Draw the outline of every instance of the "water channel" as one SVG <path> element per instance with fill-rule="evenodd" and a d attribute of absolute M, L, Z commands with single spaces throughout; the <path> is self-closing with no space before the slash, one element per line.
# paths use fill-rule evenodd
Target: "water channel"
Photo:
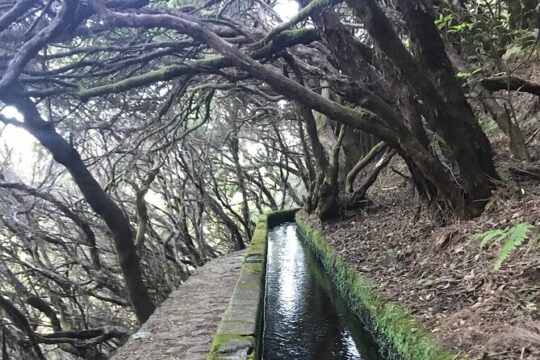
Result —
<path fill-rule="evenodd" d="M 377 360 L 384 359 L 379 353 L 371 334 L 366 331 L 356 316 L 348 311 L 344 299 L 339 295 L 317 259 L 305 242 L 294 223 L 286 223 L 270 229 L 268 237 L 268 254 L 266 270 L 266 288 L 263 336 L 261 355 L 263 360 Z"/>

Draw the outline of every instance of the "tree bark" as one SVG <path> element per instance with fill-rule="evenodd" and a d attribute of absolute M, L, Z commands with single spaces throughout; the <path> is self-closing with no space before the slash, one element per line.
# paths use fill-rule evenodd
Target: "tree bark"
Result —
<path fill-rule="evenodd" d="M 414 103 L 413 96 L 408 85 L 404 85 L 395 80 L 385 86 L 381 86 L 381 78 L 370 68 L 375 65 L 372 61 L 372 54 L 366 53 L 365 49 L 359 44 L 341 22 L 332 9 L 326 9 L 312 15 L 321 37 L 332 52 L 339 68 L 359 83 L 358 89 L 354 89 L 355 84 L 347 84 L 344 93 L 345 98 L 354 103 L 366 107 L 381 117 L 389 124 L 396 124 L 401 130 L 397 134 L 406 134 L 401 125 L 397 125 L 401 121 L 390 104 L 392 103 L 391 93 L 396 97 L 401 106 L 411 132 L 423 148 L 430 152 L 434 162 L 436 159 L 429 149 L 429 142 L 417 108 Z M 404 149 L 396 148 L 405 161 L 413 177 L 414 183 L 419 193 L 424 199 L 431 201 L 444 192 L 437 190 L 437 186 L 429 181 L 414 161 L 415 153 L 408 153 Z M 369 91 L 365 89 L 358 91 L 362 88 L 364 83 L 369 83 L 373 89 Z M 388 62 L 384 59 L 380 59 L 378 66 L 385 66 Z M 385 69 L 382 71 L 394 71 L 394 66 L 388 63 L 390 69 Z M 352 191 L 352 181 L 346 187 L 348 191 Z M 398 141 L 404 136 L 397 135 Z M 368 147 L 367 154 L 372 147 Z M 393 147 L 397 147 L 394 142 Z"/>
<path fill-rule="evenodd" d="M 42 360 L 46 360 L 46 359 L 37 341 L 37 337 L 28 320 L 21 311 L 16 308 L 12 303 L 12 302 L 0 295 L 0 307 L 4 309 L 4 310 L 8 316 L 16 326 L 22 330 L 27 336 L 37 359 Z"/>
<path fill-rule="evenodd" d="M 354 181 L 359 172 L 368 164 L 379 154 L 388 147 L 384 142 L 380 142 L 372 148 L 365 156 L 361 158 L 353 168 L 347 175 L 346 184 L 346 192 L 353 192 L 353 187 Z"/>
<path fill-rule="evenodd" d="M 391 149 L 387 151 L 375 166 L 373 170 L 357 190 L 353 194 L 352 198 L 349 204 L 348 203 L 348 208 L 356 208 L 364 202 L 366 198 L 366 193 L 376 180 L 381 171 L 388 165 L 390 161 L 396 153 L 396 150 Z"/>
<path fill-rule="evenodd" d="M 145 199 L 146 194 L 149 190 L 152 183 L 158 174 L 161 164 L 148 171 L 140 186 L 135 186 L 136 190 L 136 198 L 137 220 L 137 228 L 135 238 L 135 246 L 138 251 L 143 248 L 145 239 L 146 231 L 149 219 L 148 208 Z"/>
<path fill-rule="evenodd" d="M 497 100 L 490 96 L 484 83 L 485 79 L 479 83 L 472 84 L 472 93 L 480 98 L 480 102 L 486 111 L 490 113 L 498 126 L 509 139 L 510 143 L 510 149 L 513 155 L 519 160 L 530 161 L 530 157 L 523 134 L 518 124 L 513 122 L 509 112 L 501 106 Z M 465 63 L 450 44 L 446 44 L 446 50 L 450 61 L 453 67 L 459 71 L 469 71 Z M 538 88 L 540 91 L 540 84 Z"/>
<path fill-rule="evenodd" d="M 459 166 L 466 194 L 468 206 L 471 215 L 478 215 L 491 195 L 491 191 L 494 186 L 493 180 L 498 178 L 493 162 L 491 148 L 487 138 L 480 128 L 444 53 L 444 47 L 428 9 L 420 0 L 399 0 L 400 6 L 414 39 L 420 44 L 422 64 L 416 63 L 395 32 L 388 19 L 375 0 L 346 0 L 363 21 L 367 30 L 377 45 L 389 58 L 401 72 L 404 78 L 422 99 L 424 106 L 434 114 L 428 117 L 428 121 L 433 121 L 432 126 L 439 131 L 450 150 L 451 157 Z M 435 78 L 430 80 L 429 74 Z"/>
<path fill-rule="evenodd" d="M 52 124 L 43 120 L 33 102 L 27 98 L 16 95 L 16 91 L 6 91 L 0 94 L 0 98 L 4 103 L 16 107 L 24 116 L 24 128 L 30 132 L 38 141 L 52 153 L 54 159 L 68 170 L 87 201 L 95 212 L 103 219 L 112 233 L 118 259 L 128 291 L 128 295 L 139 323 L 144 323 L 156 308 L 149 296 L 143 281 L 139 258 L 134 243 L 134 238 L 129 219 L 115 202 L 110 198 L 92 175 L 84 163 L 76 149 L 56 132 Z"/>
<path fill-rule="evenodd" d="M 540 84 L 534 83 L 529 82 L 520 78 L 512 76 L 500 76 L 496 77 L 485 78 L 480 81 L 481 85 L 488 90 L 492 91 L 505 90 L 517 91 L 530 93 L 535 95 L 540 96 Z"/>

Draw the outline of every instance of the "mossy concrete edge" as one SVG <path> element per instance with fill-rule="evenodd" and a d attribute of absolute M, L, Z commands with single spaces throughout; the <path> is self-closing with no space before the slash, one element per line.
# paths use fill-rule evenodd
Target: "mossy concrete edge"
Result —
<path fill-rule="evenodd" d="M 437 342 L 434 336 L 423 327 L 419 322 L 412 318 L 404 307 L 388 301 L 379 293 L 375 285 L 354 268 L 348 265 L 344 259 L 325 239 L 321 230 L 313 228 L 306 219 L 308 215 L 305 211 L 298 211 L 296 215 L 296 223 L 319 260 L 339 291 L 346 301 L 352 312 L 365 322 L 369 330 L 373 332 L 382 349 L 387 353 L 388 357 L 407 360 L 467 360 L 467 357 L 454 353 Z"/>
<path fill-rule="evenodd" d="M 258 352 L 261 335 L 264 298 L 264 289 L 268 228 L 286 221 L 294 221 L 296 209 L 279 211 L 263 214 L 258 217 L 256 226 L 250 243 L 231 299 L 214 336 L 207 360 L 251 360 L 258 359 Z"/>

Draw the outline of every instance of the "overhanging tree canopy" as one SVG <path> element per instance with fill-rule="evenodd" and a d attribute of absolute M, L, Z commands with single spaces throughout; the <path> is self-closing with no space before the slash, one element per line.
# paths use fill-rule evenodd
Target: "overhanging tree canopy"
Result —
<path fill-rule="evenodd" d="M 179 278 L 223 249 L 222 240 L 240 250 L 251 237 L 251 211 L 282 208 L 289 203 L 303 205 L 323 218 L 337 216 L 343 208 L 359 207 L 382 166 L 397 153 L 406 163 L 419 194 L 428 202 L 465 217 L 481 213 L 498 177 L 493 163 L 491 147 L 468 102 L 448 56 L 448 46 L 435 25 L 431 3 L 421 0 L 398 0 L 394 9 L 374 0 L 310 1 L 286 22 L 273 10 L 273 1 L 223 1 L 63 0 L 36 1 L 20 0 L 0 3 L 0 70 L 0 102 L 16 108 L 25 118 L 21 121 L 1 116 L 2 122 L 23 128 L 33 135 L 61 167 L 52 164 L 44 180 L 31 186 L 3 169 L 2 194 L 24 208 L 30 196 L 35 203 L 24 222 L 11 225 L 5 236 L 22 236 L 19 227 L 32 228 L 32 221 L 46 225 L 41 234 L 31 230 L 26 251 L 38 261 L 40 251 L 51 252 L 51 248 L 34 251 L 31 244 L 38 237 L 50 246 L 65 247 L 64 240 L 49 236 L 50 228 L 63 225 L 59 218 L 71 221 L 74 227 L 66 231 L 73 240 L 67 254 L 88 254 L 87 260 L 78 262 L 80 277 L 89 280 L 104 268 L 109 280 L 98 281 L 97 288 L 108 288 L 107 300 L 122 306 L 130 302 L 140 323 L 148 318 L 160 297 L 148 286 L 149 258 L 162 256 L 179 269 Z M 370 160 L 383 156 L 365 183 L 354 186 L 356 175 Z M 102 253 L 113 251 L 104 240 L 112 237 L 121 275 L 109 276 L 116 264 Z M 51 205 L 56 215 L 42 221 L 35 210 Z M 161 275 L 167 279 L 168 290 L 176 283 L 165 267 Z M 55 278 L 54 283 L 72 287 L 70 279 Z M 95 290 L 84 289 L 85 296 L 97 297 Z M 60 190 L 59 185 L 68 178 L 74 182 Z M 210 232 L 221 241 L 208 243 Z M 29 292 L 23 283 L 17 293 Z M 148 201 L 149 194 L 160 200 Z M 16 264 L 28 268 L 33 264 Z"/>

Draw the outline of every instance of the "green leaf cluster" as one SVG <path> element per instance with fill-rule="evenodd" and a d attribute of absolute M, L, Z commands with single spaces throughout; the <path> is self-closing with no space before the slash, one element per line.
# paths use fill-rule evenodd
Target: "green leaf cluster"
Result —
<path fill-rule="evenodd" d="M 477 68 L 470 72 L 459 72 L 455 75 L 458 75 L 456 76 L 462 79 L 468 79 L 473 76 L 477 74 L 481 73 L 482 69 L 481 68 Z"/>
<path fill-rule="evenodd" d="M 507 229 L 493 229 L 474 236 L 475 239 L 480 241 L 480 247 L 483 249 L 487 248 L 490 244 L 498 244 L 503 243 L 503 244 L 498 257 L 494 265 L 494 269 L 495 271 L 499 270 L 503 262 L 510 256 L 512 252 L 529 239 L 529 245 L 527 251 L 528 252 L 537 246 L 539 237 L 537 237 L 531 240 L 530 235 L 533 225 L 529 223 L 519 223 Z"/>
<path fill-rule="evenodd" d="M 507 10 L 493 11 L 489 3 L 484 4 L 475 4 L 475 8 L 459 9 L 452 6 L 441 5 L 437 9 L 437 16 L 434 23 L 443 35 L 459 52 L 461 56 L 470 62 L 474 61 L 486 67 L 486 59 L 500 59 L 511 47 L 527 48 L 535 44 L 533 33 L 530 28 L 521 28 L 514 25 L 511 16 Z"/>
<path fill-rule="evenodd" d="M 434 22 L 440 31 L 444 29 L 449 33 L 458 33 L 467 30 L 472 30 L 474 26 L 471 22 L 463 22 L 456 24 L 452 24 L 456 20 L 453 14 L 446 14 L 448 15 L 439 14 L 439 16 Z"/>

